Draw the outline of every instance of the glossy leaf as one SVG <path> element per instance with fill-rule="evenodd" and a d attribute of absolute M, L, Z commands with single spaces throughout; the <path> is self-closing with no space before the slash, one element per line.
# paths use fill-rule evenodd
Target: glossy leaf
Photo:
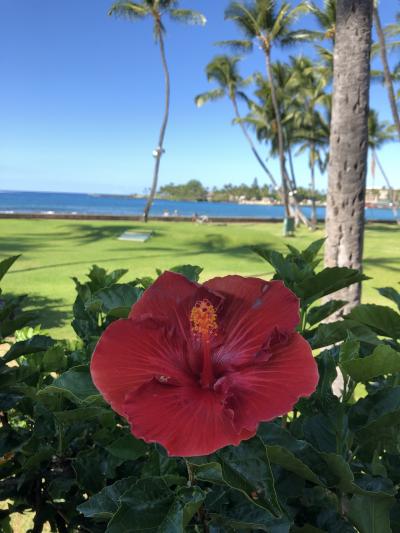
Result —
<path fill-rule="evenodd" d="M 269 511 L 275 516 L 280 516 L 281 509 L 276 495 L 273 478 L 266 448 L 258 436 L 244 442 L 238 447 L 229 446 L 210 456 L 210 462 L 200 459 L 190 458 L 197 479 L 217 483 L 224 483 L 230 487 L 243 493 L 252 503 Z"/>
<path fill-rule="evenodd" d="M 389 346 L 381 344 L 374 349 L 371 355 L 361 358 L 355 358 L 341 362 L 341 368 L 353 379 L 358 382 L 366 382 L 378 376 L 400 372 L 400 353 Z"/>
<path fill-rule="evenodd" d="M 89 370 L 87 365 L 73 367 L 58 378 L 54 380 L 52 384 L 46 387 L 38 393 L 39 395 L 54 394 L 59 394 L 64 396 L 76 404 L 80 404 L 83 402 L 91 402 L 100 399 L 100 396 L 92 381 Z"/>

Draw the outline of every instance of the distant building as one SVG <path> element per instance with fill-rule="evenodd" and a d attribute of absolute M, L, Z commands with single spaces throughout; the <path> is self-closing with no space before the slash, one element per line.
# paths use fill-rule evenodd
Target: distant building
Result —
<path fill-rule="evenodd" d="M 373 188 L 375 189 L 366 189 L 366 196 L 365 201 L 367 206 L 371 205 L 382 205 L 382 206 L 391 204 L 393 201 L 397 201 L 399 196 L 399 191 L 394 191 L 394 199 L 393 196 L 393 191 L 390 189 L 384 187 L 380 189 Z"/>

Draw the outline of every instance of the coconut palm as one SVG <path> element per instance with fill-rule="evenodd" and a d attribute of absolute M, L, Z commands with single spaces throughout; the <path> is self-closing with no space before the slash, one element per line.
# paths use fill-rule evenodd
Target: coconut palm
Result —
<path fill-rule="evenodd" d="M 368 141 L 368 119 L 372 10 L 372 0 L 359 0 L 355 2 L 347 0 L 337 0 L 334 60 L 334 71 L 330 141 L 330 151 L 328 179 L 327 214 L 326 223 L 327 239 L 325 251 L 325 262 L 328 267 L 343 266 L 360 269 L 362 265 L 364 230 L 364 214 Z M 358 283 L 340 292 L 339 298 L 349 301 L 344 311 L 348 311 L 360 302 L 361 287 Z"/>
<path fill-rule="evenodd" d="M 311 181 L 312 205 L 311 223 L 314 229 L 317 223 L 316 206 L 315 171 L 315 167 L 317 164 L 322 172 L 326 167 L 326 156 L 322 154 L 329 142 L 329 117 L 327 121 L 322 113 L 329 105 L 330 98 L 325 91 L 329 79 L 321 74 L 323 73 L 315 69 L 312 60 L 303 56 L 291 58 L 290 77 L 287 86 L 290 95 L 288 105 L 291 111 L 292 121 L 292 134 L 293 142 L 300 145 L 298 154 L 308 150 Z"/>
<path fill-rule="evenodd" d="M 377 165 L 382 175 L 391 194 L 391 201 L 393 213 L 398 223 L 400 223 L 397 210 L 397 205 L 396 192 L 392 186 L 384 169 L 377 152 L 382 146 L 388 142 L 395 140 L 394 129 L 387 121 L 380 121 L 377 111 L 371 109 L 369 113 L 368 124 L 369 137 L 368 138 L 368 144 L 371 156 L 371 173 L 374 180 L 375 176 L 375 170 Z"/>
<path fill-rule="evenodd" d="M 282 125 L 284 144 L 284 150 L 288 160 L 291 174 L 286 176 L 286 181 L 288 185 L 290 200 L 295 212 L 296 217 L 309 227 L 311 227 L 307 217 L 300 210 L 296 194 L 297 187 L 294 166 L 292 162 L 292 148 L 294 143 L 293 134 L 293 118 L 291 104 L 296 95 L 288 85 L 291 75 L 290 66 L 276 61 L 272 66 L 275 83 L 275 89 L 279 112 Z M 258 140 L 269 144 L 271 155 L 276 156 L 279 152 L 279 147 L 276 116 L 272 102 L 271 93 L 271 85 L 267 79 L 263 77 L 259 72 L 254 75 L 256 86 L 255 96 L 258 100 L 248 99 L 249 113 L 241 120 L 253 127 L 256 133 Z"/>
<path fill-rule="evenodd" d="M 336 28 L 336 0 L 324 0 L 322 8 L 313 1 L 306 0 L 305 5 L 310 14 L 312 14 L 317 25 L 317 30 L 305 30 L 303 39 L 321 43 L 314 45 L 320 60 L 320 64 L 314 67 L 321 72 L 330 82 L 333 75 L 333 48 L 335 40 Z M 322 44 L 327 41 L 327 45 Z"/>
<path fill-rule="evenodd" d="M 200 108 L 204 103 L 225 97 L 229 98 L 232 104 L 237 122 L 240 126 L 243 134 L 248 142 L 253 153 L 259 163 L 270 179 L 275 189 L 278 187 L 275 179 L 257 151 L 251 138 L 241 118 L 238 105 L 238 97 L 247 100 L 247 96 L 241 89 L 247 86 L 252 78 L 243 79 L 238 70 L 238 63 L 240 60 L 239 56 L 218 55 L 206 66 L 206 74 L 208 81 L 214 81 L 220 86 L 216 89 L 200 94 L 195 97 L 195 103 Z"/>
<path fill-rule="evenodd" d="M 143 0 L 139 3 L 128 1 L 118 1 L 113 4 L 109 11 L 109 15 L 121 16 L 134 21 L 139 19 L 148 18 L 152 18 L 153 22 L 153 31 L 155 39 L 159 46 L 163 71 L 165 79 L 165 108 L 159 135 L 157 148 L 153 151 L 155 162 L 152 184 L 146 205 L 144 211 L 144 220 L 147 222 L 150 209 L 152 205 L 157 188 L 161 158 L 164 152 L 164 141 L 169 115 L 170 91 L 170 76 L 166 56 L 164 40 L 165 30 L 164 19 L 166 15 L 176 21 L 195 24 L 205 24 L 205 17 L 199 13 L 191 10 L 178 8 L 178 0 Z"/>
<path fill-rule="evenodd" d="M 390 70 L 387 54 L 387 50 L 385 34 L 381 24 L 377 2 L 374 3 L 373 15 L 375 26 L 379 42 L 379 49 L 383 70 L 384 81 L 386 86 L 392 115 L 394 124 L 396 128 L 400 140 L 400 118 L 396 100 L 395 92 L 394 90 L 392 74 Z M 391 31 L 395 29 L 396 25 L 391 25 Z M 398 33 L 400 33 L 400 24 L 398 24 Z"/>
<path fill-rule="evenodd" d="M 264 54 L 267 73 L 271 87 L 271 96 L 276 122 L 280 169 L 285 209 L 285 217 L 289 216 L 288 178 L 286 168 L 284 141 L 284 136 L 275 87 L 273 74 L 271 53 L 274 46 L 291 44 L 299 37 L 301 32 L 294 32 L 291 26 L 303 9 L 302 4 L 292 9 L 288 2 L 279 3 L 275 0 L 253 0 L 249 3 L 234 1 L 230 3 L 225 12 L 225 18 L 234 22 L 247 39 L 243 41 L 227 41 L 226 44 L 237 45 L 247 50 L 251 49 L 254 43 L 258 44 Z"/>

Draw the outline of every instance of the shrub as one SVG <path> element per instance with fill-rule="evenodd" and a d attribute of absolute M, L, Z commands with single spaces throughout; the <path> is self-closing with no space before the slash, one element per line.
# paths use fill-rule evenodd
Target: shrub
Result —
<path fill-rule="evenodd" d="M 315 351 L 320 377 L 318 388 L 310 398 L 301 400 L 287 416 L 260 425 L 257 435 L 236 447 L 228 446 L 207 457 L 170 459 L 159 445 L 146 443 L 133 437 L 126 421 L 111 410 L 92 383 L 88 365 L 94 347 L 103 330 L 115 319 L 126 316 L 153 280 L 148 278 L 137 278 L 122 284 L 125 269 L 108 272 L 94 265 L 85 282 L 75 281 L 77 294 L 72 325 L 78 337 L 75 343 L 57 342 L 47 336 L 26 330 L 0 359 L 0 498 L 9 501 L 7 510 L 0 511 L 0 524 L 6 529 L 10 512 L 34 512 L 34 532 L 40 532 L 47 521 L 53 531 L 66 532 L 80 531 L 116 533 L 142 531 L 166 533 L 183 531 L 204 532 L 264 531 L 273 533 L 296 532 L 387 532 L 400 530 L 400 506 L 398 500 L 400 477 L 399 433 L 400 425 L 400 314 L 392 306 L 360 305 L 340 321 L 322 322 L 343 307 L 344 302 L 332 301 L 321 303 L 320 299 L 364 278 L 356 271 L 345 268 L 326 268 L 318 271 L 318 253 L 323 242 L 318 240 L 302 252 L 291 246 L 287 255 L 261 248 L 254 250 L 274 267 L 276 279 L 281 279 L 301 300 L 301 322 L 299 330 Z M 21 310 L 22 298 L 3 299 L 0 313 L 2 338 L 12 336 L 32 318 Z M 192 280 L 198 279 L 202 268 L 186 265 L 173 268 Z M 338 367 L 343 375 L 343 389 L 339 398 L 331 392 Z M 400 309 L 400 294 L 392 287 L 379 291 Z M 11 258 L 0 263 L 0 280 L 15 259 Z"/>

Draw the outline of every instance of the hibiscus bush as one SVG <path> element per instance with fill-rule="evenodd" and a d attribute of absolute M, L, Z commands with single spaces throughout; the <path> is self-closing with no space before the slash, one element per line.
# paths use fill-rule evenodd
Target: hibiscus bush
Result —
<path fill-rule="evenodd" d="M 108 271 L 94 265 L 85 281 L 74 280 L 77 293 L 73 309 L 76 341 L 59 341 L 25 327 L 33 315 L 22 312 L 23 299 L 0 296 L 0 340 L 4 349 L 0 363 L 0 499 L 7 503 L 0 508 L 0 529 L 11 532 L 10 517 L 15 512 L 32 513 L 34 533 L 49 523 L 52 531 L 125 533 L 145 531 L 153 533 L 263 531 L 275 533 L 298 532 L 381 532 L 400 531 L 400 509 L 398 489 L 400 481 L 399 431 L 400 427 L 400 293 L 394 288 L 378 289 L 390 302 L 390 306 L 363 304 L 338 320 L 327 322 L 346 302 L 323 298 L 365 278 L 356 271 L 344 268 L 320 268 L 318 256 L 324 241 L 317 241 L 301 252 L 291 246 L 286 255 L 259 246 L 253 251 L 275 268 L 272 282 L 229 276 L 198 285 L 201 267 L 187 265 L 171 268 L 168 273 L 156 272 L 154 278 L 135 277 L 126 283 L 127 270 Z M 16 259 L 0 261 L 0 279 Z M 340 369 L 341 389 L 334 395 L 331 388 Z"/>

